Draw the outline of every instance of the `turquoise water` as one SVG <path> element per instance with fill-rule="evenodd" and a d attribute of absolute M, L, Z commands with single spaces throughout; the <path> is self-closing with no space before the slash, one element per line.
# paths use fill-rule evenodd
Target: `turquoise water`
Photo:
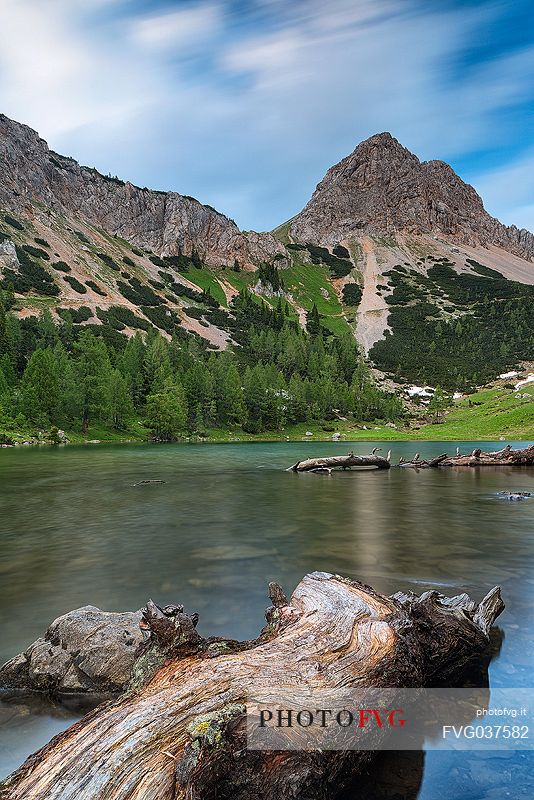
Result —
<path fill-rule="evenodd" d="M 498 622 L 504 634 L 500 652 L 490 666 L 490 680 L 494 686 L 523 687 L 532 685 L 533 643 L 531 598 L 534 586 L 534 500 L 509 504 L 494 497 L 499 490 L 534 490 L 534 470 L 446 470 L 337 473 L 331 476 L 286 473 L 285 468 L 300 458 L 346 452 L 348 444 L 307 442 L 221 445 L 139 445 L 0 449 L 0 661 L 8 659 L 41 635 L 54 617 L 78 606 L 92 604 L 108 610 L 137 609 L 150 597 L 159 602 L 178 602 L 200 613 L 200 632 L 246 638 L 256 636 L 263 624 L 267 582 L 276 579 L 290 592 L 306 572 L 320 570 L 336 572 L 365 581 L 386 594 L 405 588 L 419 593 L 431 587 L 452 594 L 465 590 L 477 599 L 498 582 L 508 607 Z M 420 771 L 420 787 L 404 786 L 401 768 L 373 790 L 377 797 L 411 797 L 426 800 L 442 797 L 443 775 L 449 774 L 447 800 L 503 798 L 509 775 L 514 784 L 511 799 L 534 796 L 534 781 L 528 776 L 529 756 L 510 753 L 485 756 L 428 752 Z M 72 720 L 66 708 L 31 708 L 15 703 L 0 705 L 0 775 L 4 775 Z M 418 451 L 424 456 L 460 448 L 467 453 L 480 443 L 400 443 L 378 443 L 393 452 L 393 463 Z M 350 444 L 356 453 L 368 453 L 373 443 Z M 142 479 L 162 479 L 164 484 L 133 486 Z"/>

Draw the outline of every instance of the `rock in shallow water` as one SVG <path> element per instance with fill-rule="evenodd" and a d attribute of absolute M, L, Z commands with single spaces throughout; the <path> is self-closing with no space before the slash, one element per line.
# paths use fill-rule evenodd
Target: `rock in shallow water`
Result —
<path fill-rule="evenodd" d="M 52 694 L 114 692 L 122 690 L 129 680 L 137 648 L 143 639 L 139 624 L 142 612 L 105 612 L 93 606 L 86 606 L 70 612 L 54 620 L 43 637 L 36 640 L 25 652 L 14 657 L 0 668 L 0 691 L 19 690 L 43 691 Z"/>

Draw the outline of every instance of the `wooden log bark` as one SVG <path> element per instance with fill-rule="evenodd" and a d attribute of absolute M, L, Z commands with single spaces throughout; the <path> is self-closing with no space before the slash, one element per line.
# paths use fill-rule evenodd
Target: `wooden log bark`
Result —
<path fill-rule="evenodd" d="M 534 466 L 534 445 L 521 449 L 513 450 L 510 444 L 498 451 L 483 452 L 480 448 L 476 448 L 469 454 L 462 455 L 458 452 L 456 456 L 449 457 L 446 453 L 429 460 L 421 459 L 417 453 L 412 459 L 407 461 L 401 458 L 399 466 L 406 468 L 415 468 L 420 469 L 451 466 L 460 467 L 509 466 L 517 467 L 524 466 Z"/>
<path fill-rule="evenodd" d="M 499 451 L 489 452 L 484 452 L 479 448 L 475 449 L 471 454 L 454 456 L 443 461 L 440 466 L 468 466 L 472 467 L 493 466 L 511 466 L 515 467 L 524 466 L 534 466 L 534 445 L 524 448 L 515 450 L 509 445 Z"/>
<path fill-rule="evenodd" d="M 464 595 L 449 600 L 438 594 L 383 596 L 364 584 L 325 573 L 311 573 L 301 581 L 289 601 L 275 583 L 270 588 L 272 606 L 267 612 L 268 623 L 256 641 L 244 642 L 202 638 L 195 629 L 196 619 L 184 614 L 182 606 L 159 607 L 149 602 L 142 621 L 146 644 L 134 671 L 133 685 L 123 697 L 90 713 L 35 754 L 10 778 L 0 796 L 5 800 L 227 800 L 305 800 L 332 799 L 373 755 L 362 751 L 310 752 L 255 752 L 246 750 L 244 704 L 247 696 L 268 686 L 301 687 L 304 683 L 317 687 L 418 687 L 451 678 L 487 648 L 489 628 L 504 606 L 497 586 L 478 605 Z"/>
<path fill-rule="evenodd" d="M 334 469 L 341 469 L 345 470 L 354 467 L 363 467 L 381 469 L 389 469 L 391 466 L 389 459 L 374 454 L 359 456 L 352 453 L 345 455 L 307 459 L 295 463 L 287 471 L 301 472 L 312 471 L 330 471 Z"/>
<path fill-rule="evenodd" d="M 410 461 L 406 461 L 403 459 L 399 462 L 399 466 L 407 468 L 424 469 L 437 467 L 441 465 L 448 459 L 448 455 L 445 453 L 430 460 L 420 459 L 417 453 L 417 458 L 415 457 Z"/>

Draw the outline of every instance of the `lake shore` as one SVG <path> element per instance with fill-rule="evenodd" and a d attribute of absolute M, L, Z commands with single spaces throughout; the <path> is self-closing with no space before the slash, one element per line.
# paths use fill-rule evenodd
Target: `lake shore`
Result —
<path fill-rule="evenodd" d="M 254 434 L 238 429 L 207 428 L 201 435 L 194 433 L 180 437 L 179 441 L 196 443 L 323 441 L 366 441 L 370 439 L 384 441 L 502 441 L 512 439 L 518 441 L 534 441 L 534 387 L 527 387 L 520 396 L 503 388 L 484 389 L 453 404 L 439 420 L 429 421 L 428 411 L 423 408 L 408 418 L 394 423 L 379 421 L 357 421 L 353 419 L 339 419 L 317 422 L 309 422 L 286 426 L 280 430 L 266 431 Z M 69 444 L 127 443 L 148 442 L 150 434 L 141 420 L 135 420 L 124 430 L 119 431 L 99 426 L 90 428 L 86 433 L 66 430 L 65 434 Z M 0 431 L 18 444 L 30 441 L 36 444 L 49 444 L 46 433 L 40 435 L 33 429 L 11 429 L 3 427 Z"/>

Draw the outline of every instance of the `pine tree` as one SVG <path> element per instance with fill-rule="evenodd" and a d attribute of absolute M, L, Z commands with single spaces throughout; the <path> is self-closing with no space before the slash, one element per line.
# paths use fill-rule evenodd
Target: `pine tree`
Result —
<path fill-rule="evenodd" d="M 185 429 L 187 422 L 187 405 L 184 391 L 179 383 L 168 381 L 160 391 L 148 396 L 146 407 L 146 424 L 156 439 L 160 441 L 175 441 Z"/>
<path fill-rule="evenodd" d="M 118 367 L 127 382 L 132 402 L 137 409 L 144 403 L 144 394 L 145 376 L 143 367 L 145 356 L 145 346 L 142 337 L 138 331 L 134 336 L 129 339 L 123 351 L 118 360 Z"/>
<path fill-rule="evenodd" d="M 321 326 L 319 313 L 316 304 L 314 303 L 310 312 L 307 313 L 306 320 L 306 326 L 307 330 L 310 335 L 318 335 L 321 331 Z"/>
<path fill-rule="evenodd" d="M 2 295 L 0 293 L 0 357 L 8 353 L 8 345 L 6 331 L 6 313 Z"/>
<path fill-rule="evenodd" d="M 221 388 L 221 402 L 218 408 L 218 415 L 219 419 L 230 425 L 240 425 L 244 422 L 246 414 L 246 410 L 243 398 L 242 380 L 235 364 L 231 363 L 225 371 Z"/>
<path fill-rule="evenodd" d="M 110 388 L 111 366 L 109 356 L 105 342 L 88 331 L 82 331 L 75 347 L 78 356 L 76 364 L 76 369 L 81 398 L 82 430 L 86 432 L 90 423 L 109 419 L 110 403 Z"/>
<path fill-rule="evenodd" d="M 59 415 L 61 398 L 58 365 L 51 348 L 38 348 L 32 355 L 22 377 L 19 403 L 20 409 L 26 418 L 32 422 L 47 427 L 51 424 L 59 421 Z"/>
<path fill-rule="evenodd" d="M 155 393 L 162 389 L 165 384 L 172 376 L 172 370 L 169 352 L 169 347 L 165 339 L 155 332 L 150 340 L 148 336 L 144 362 L 144 369 L 147 391 L 147 393 Z"/>
<path fill-rule="evenodd" d="M 45 309 L 40 316 L 37 327 L 38 339 L 37 341 L 40 348 L 54 347 L 59 340 L 59 331 L 53 320 L 52 316 L 49 310 Z"/>
<path fill-rule="evenodd" d="M 441 388 L 440 386 L 437 386 L 431 399 L 428 406 L 428 410 L 433 414 L 435 421 L 439 421 L 443 415 L 449 403 L 449 398 Z"/>
<path fill-rule="evenodd" d="M 127 381 L 118 369 L 113 369 L 110 374 L 109 397 L 109 410 L 111 423 L 114 429 L 121 429 L 132 417 L 134 413 L 134 409 Z"/>
<path fill-rule="evenodd" d="M 193 426 L 196 426 L 195 417 L 199 415 L 199 409 L 204 423 L 210 425 L 213 420 L 213 410 L 214 392 L 213 379 L 211 374 L 206 365 L 200 361 L 196 361 L 186 372 L 184 376 L 183 383 L 188 407 L 190 411 L 190 420 Z"/>

